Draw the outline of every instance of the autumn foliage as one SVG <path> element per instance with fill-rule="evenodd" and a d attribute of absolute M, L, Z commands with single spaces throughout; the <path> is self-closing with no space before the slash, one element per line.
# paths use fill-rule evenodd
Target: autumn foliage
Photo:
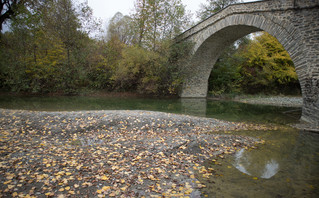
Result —
<path fill-rule="evenodd" d="M 242 38 L 237 46 L 232 46 L 225 50 L 225 51 L 215 65 L 210 78 L 210 90 L 212 94 L 233 93 L 247 93 L 251 94 L 255 93 L 278 94 L 300 94 L 300 86 L 294 65 L 289 55 L 282 45 L 278 42 L 276 38 L 265 32 L 263 32 L 251 39 L 246 37 Z"/>

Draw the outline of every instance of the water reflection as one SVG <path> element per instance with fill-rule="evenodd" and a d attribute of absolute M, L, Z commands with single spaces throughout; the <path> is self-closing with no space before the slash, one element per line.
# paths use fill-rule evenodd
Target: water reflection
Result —
<path fill-rule="evenodd" d="M 203 194 L 207 194 L 210 197 L 256 197 L 260 198 L 279 197 L 319 197 L 319 134 L 298 131 L 293 129 L 282 129 L 278 131 L 269 131 L 233 132 L 238 135 L 250 136 L 265 140 L 265 144 L 259 145 L 257 149 L 249 150 L 241 149 L 234 155 L 224 160 L 218 160 L 223 166 L 208 161 L 207 166 L 213 168 L 216 172 L 217 176 L 212 178 L 204 184 L 208 187 L 202 190 Z"/>
<path fill-rule="evenodd" d="M 297 108 L 283 107 L 278 107 L 259 105 L 252 105 L 228 101 L 221 101 L 207 100 L 204 98 L 184 98 L 180 99 L 174 98 L 161 99 L 153 98 L 132 98 L 110 97 L 88 97 L 84 96 L 54 97 L 19 97 L 2 95 L 0 98 L 0 108 L 11 109 L 20 109 L 46 111 L 66 111 L 89 110 L 146 110 L 185 114 L 206 117 L 228 120 L 229 121 L 245 121 L 263 123 L 272 123 L 285 124 L 298 122 L 301 112 L 301 108 Z M 296 116 L 291 117 L 284 113 L 290 111 L 297 112 Z"/>
<path fill-rule="evenodd" d="M 279 164 L 274 160 L 272 160 L 266 164 L 263 175 L 260 177 L 263 178 L 268 179 L 275 175 L 278 172 L 279 168 Z"/>
<path fill-rule="evenodd" d="M 279 163 L 274 159 L 262 160 L 264 163 L 264 165 L 255 162 L 259 159 L 254 159 L 254 156 L 250 154 L 252 153 L 246 151 L 245 149 L 240 149 L 235 155 L 233 166 L 241 172 L 251 176 L 254 176 L 266 179 L 268 179 L 276 175 L 279 170 Z"/>
<path fill-rule="evenodd" d="M 205 98 L 181 98 L 182 112 L 183 114 L 194 115 L 204 117 L 206 117 L 207 103 L 207 99 Z"/>

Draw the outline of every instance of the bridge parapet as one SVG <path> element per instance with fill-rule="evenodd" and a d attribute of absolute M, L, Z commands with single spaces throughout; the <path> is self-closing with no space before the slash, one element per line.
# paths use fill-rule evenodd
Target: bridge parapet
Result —
<path fill-rule="evenodd" d="M 245 14 L 254 13 L 252 14 L 260 13 L 280 11 L 286 11 L 294 9 L 303 9 L 315 7 L 318 7 L 319 0 L 263 0 L 265 1 L 260 1 L 245 3 L 233 4 L 228 6 L 224 9 L 216 13 L 187 30 L 183 33 L 176 37 L 176 41 L 178 42 L 186 39 L 208 27 L 213 24 L 219 21 L 224 19 L 228 16 L 238 14 Z"/>

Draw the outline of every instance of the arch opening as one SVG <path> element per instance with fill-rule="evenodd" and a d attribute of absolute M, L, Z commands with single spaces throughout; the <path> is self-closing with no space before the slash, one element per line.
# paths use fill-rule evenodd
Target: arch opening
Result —
<path fill-rule="evenodd" d="M 301 87 L 297 75 L 295 71 L 295 67 L 288 53 L 278 41 L 277 39 L 265 32 L 257 32 L 244 36 L 230 45 L 221 53 L 211 71 L 208 83 L 208 91 L 207 95 L 210 97 L 215 97 L 247 94 L 278 95 L 301 96 Z"/>
<path fill-rule="evenodd" d="M 217 60 L 224 50 L 230 45 L 239 39 L 251 33 L 258 32 L 262 30 L 253 26 L 241 25 L 233 25 L 222 29 L 214 33 L 210 36 L 203 42 L 197 42 L 194 47 L 194 54 L 186 68 L 184 69 L 187 73 L 184 85 L 182 92 L 181 97 L 207 97 L 208 81 L 211 71 Z"/>

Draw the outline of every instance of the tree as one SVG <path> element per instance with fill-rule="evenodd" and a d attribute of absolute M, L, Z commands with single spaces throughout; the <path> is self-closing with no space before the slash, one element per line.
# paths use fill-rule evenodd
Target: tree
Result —
<path fill-rule="evenodd" d="M 267 33 L 263 33 L 262 35 L 258 36 L 253 40 L 249 44 L 246 49 L 239 52 L 237 56 L 241 56 L 246 60 L 240 64 L 240 72 L 242 76 L 241 85 L 244 91 L 249 92 L 279 92 L 287 90 L 296 88 L 299 84 L 297 75 L 295 71 L 294 65 L 289 55 L 282 45 L 278 42 L 276 38 Z"/>
<path fill-rule="evenodd" d="M 250 42 L 250 37 L 246 36 L 238 40 L 233 44 L 226 48 L 216 62 L 212 70 L 209 80 L 209 92 L 214 95 L 217 95 L 233 93 L 237 93 L 241 91 L 240 88 L 241 77 L 239 67 L 240 63 L 244 61 L 244 58 L 241 56 L 237 56 L 236 54 L 243 49 L 247 47 Z"/>
<path fill-rule="evenodd" d="M 0 32 L 2 32 L 3 25 L 7 20 L 11 19 L 16 16 L 18 15 L 20 9 L 25 5 L 27 1 L 25 0 L 1 0 L 0 3 Z"/>
<path fill-rule="evenodd" d="M 185 7 L 182 3 L 181 0 L 173 0 L 169 1 L 165 1 L 164 3 L 164 7 L 165 13 L 163 18 L 162 27 L 162 38 L 165 39 L 172 39 L 177 35 L 188 29 L 191 23 L 191 18 L 192 18 L 190 13 L 186 11 Z"/>
<path fill-rule="evenodd" d="M 134 31 L 133 22 L 132 18 L 128 16 L 124 16 L 122 13 L 118 12 L 112 17 L 112 18 L 109 23 L 107 31 L 107 38 L 108 42 L 109 40 L 117 38 L 118 39 L 123 43 L 128 44 L 126 45 L 131 45 L 135 43 L 136 43 L 136 35 Z"/>
<path fill-rule="evenodd" d="M 25 4 L 25 9 L 19 10 L 19 14 L 12 18 L 10 25 L 10 31 L 4 33 L 0 50 L 0 78 L 1 88 L 16 92 L 21 91 L 40 93 L 57 92 L 65 94 L 72 94 L 85 89 L 99 89 L 129 91 L 151 94 L 176 94 L 179 86 L 183 82 L 177 65 L 181 62 L 178 58 L 190 57 L 184 53 L 185 49 L 191 50 L 186 45 L 173 45 L 169 40 L 184 29 L 188 19 L 185 14 L 185 9 L 180 0 L 138 0 L 141 9 L 130 17 L 117 13 L 110 22 L 107 41 L 92 39 L 88 35 L 97 27 L 91 10 L 86 3 L 78 4 L 73 0 L 35 0 Z"/>
<path fill-rule="evenodd" d="M 85 27 L 92 27 L 96 24 L 90 24 L 92 17 L 92 11 L 84 4 L 77 5 L 71 0 L 49 0 L 47 1 L 32 1 L 32 4 L 28 4 L 27 9 L 21 10 L 19 15 L 14 17 L 10 26 L 11 31 L 3 34 L 3 46 L 1 46 L 1 56 L 7 58 L 0 62 L 0 75 L 5 86 L 12 90 L 20 90 L 36 92 L 49 92 L 60 91 L 68 93 L 82 86 L 89 84 L 87 77 L 89 68 L 94 68 L 93 64 L 97 64 L 95 60 L 102 60 L 98 58 L 92 59 L 90 55 L 96 52 L 93 42 L 88 36 L 89 32 Z"/>
<path fill-rule="evenodd" d="M 240 93 L 238 92 L 251 93 L 277 94 L 280 93 L 285 94 L 296 93 L 300 93 L 300 87 L 293 63 L 287 52 L 279 42 L 273 37 L 267 33 L 263 33 L 250 39 L 248 37 L 244 37 L 235 45 L 233 45 L 226 49 L 215 64 L 209 79 L 209 91 L 214 95 L 218 95 L 226 93 Z"/>
<path fill-rule="evenodd" d="M 180 0 L 136 0 L 135 7 L 135 12 L 133 16 L 136 28 L 137 26 L 136 32 L 138 39 L 138 44 L 145 47 L 149 49 L 156 50 L 158 46 L 160 41 L 164 39 L 170 39 L 182 31 L 186 28 L 190 17 L 187 17 L 185 7 Z"/>
<path fill-rule="evenodd" d="M 240 0 L 206 0 L 206 4 L 200 4 L 200 9 L 197 13 L 197 17 L 201 19 L 199 20 L 204 20 L 213 14 L 217 12 L 222 9 L 226 8 L 229 5 L 240 2 Z"/>
<path fill-rule="evenodd" d="M 80 34 L 79 30 L 81 26 L 79 19 L 74 6 L 71 0 L 55 0 L 47 5 L 47 10 L 44 21 L 46 27 L 48 31 L 49 31 L 53 34 L 58 35 L 61 40 L 64 44 L 67 50 L 68 63 L 70 64 L 71 52 L 76 46 L 77 41 L 79 38 Z"/>

